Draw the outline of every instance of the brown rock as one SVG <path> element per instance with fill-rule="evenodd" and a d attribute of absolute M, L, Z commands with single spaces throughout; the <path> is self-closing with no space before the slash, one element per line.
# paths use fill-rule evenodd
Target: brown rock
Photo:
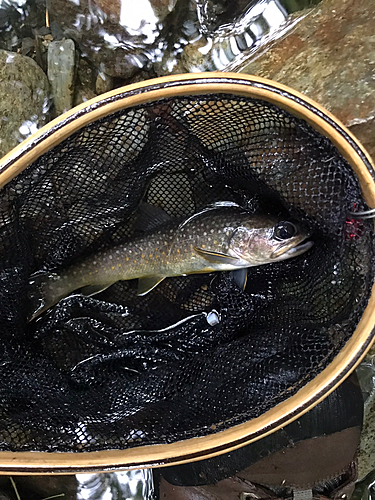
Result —
<path fill-rule="evenodd" d="M 119 22 L 120 18 L 121 6 L 121 0 L 96 0 L 97 5 L 102 9 L 104 13 L 108 15 L 111 19 L 111 20 L 115 22 Z"/>
<path fill-rule="evenodd" d="M 369 150 L 375 156 L 375 26 L 373 19 L 375 0 L 324 0 L 303 19 L 290 34 L 271 44 L 265 51 L 262 47 L 262 55 L 254 54 L 241 71 L 247 73 L 269 78 L 290 86 L 317 101 L 339 118 L 344 124 L 350 128 Z"/>
<path fill-rule="evenodd" d="M 95 88 L 96 76 L 96 71 L 90 66 L 86 60 L 80 58 L 78 65 L 77 72 L 77 76 L 74 95 L 73 104 L 75 106 L 84 102 L 96 96 Z"/>
<path fill-rule="evenodd" d="M 177 0 L 149 0 L 153 10 L 156 16 L 161 20 L 165 18 L 174 8 L 176 6 Z"/>
<path fill-rule="evenodd" d="M 98 95 L 109 91 L 113 89 L 113 78 L 100 72 L 97 77 L 96 79 L 96 83 L 95 88 Z"/>
<path fill-rule="evenodd" d="M 78 83 L 83 87 L 87 87 L 94 91 L 96 78 L 97 76 L 95 71 L 85 59 L 80 58 L 77 70 L 77 75 Z"/>

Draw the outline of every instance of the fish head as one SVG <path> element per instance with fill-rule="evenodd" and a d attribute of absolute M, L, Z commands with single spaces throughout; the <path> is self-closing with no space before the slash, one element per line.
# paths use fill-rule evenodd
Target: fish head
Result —
<path fill-rule="evenodd" d="M 313 246 L 313 241 L 306 241 L 310 235 L 307 230 L 298 224 L 287 220 L 279 220 L 275 218 L 266 216 L 268 217 L 261 217 L 257 220 L 251 219 L 235 229 L 231 236 L 229 244 L 229 252 L 232 256 L 236 256 L 240 259 L 241 265 L 257 265 L 285 260 L 299 255 L 305 252 Z"/>

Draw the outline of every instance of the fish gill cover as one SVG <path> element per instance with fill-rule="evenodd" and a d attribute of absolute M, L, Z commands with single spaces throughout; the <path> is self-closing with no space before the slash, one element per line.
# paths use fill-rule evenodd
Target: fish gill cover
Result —
<path fill-rule="evenodd" d="M 355 207 L 365 208 L 358 182 L 351 168 L 329 141 L 304 122 L 267 103 L 230 94 L 173 98 L 121 111 L 86 126 L 34 162 L 0 192 L 0 319 L 2 348 L 0 352 L 0 446 L 1 450 L 92 451 L 169 442 L 213 433 L 259 416 L 297 391 L 326 367 L 351 336 L 369 299 L 374 274 L 373 228 L 370 222 L 347 220 L 347 213 Z M 315 244 L 309 251 L 290 260 L 249 268 L 246 289 L 241 291 L 227 271 L 169 278 L 145 296 L 137 296 L 137 281 L 120 281 L 94 297 L 73 294 L 30 323 L 29 278 L 34 272 L 52 272 L 140 234 L 136 216 L 143 202 L 162 208 L 171 218 L 184 219 L 222 200 L 235 202 L 253 212 L 279 213 L 306 225 Z"/>

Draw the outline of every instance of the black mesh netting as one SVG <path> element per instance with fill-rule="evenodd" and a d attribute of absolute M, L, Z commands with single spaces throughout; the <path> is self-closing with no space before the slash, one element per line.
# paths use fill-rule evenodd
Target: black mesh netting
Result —
<path fill-rule="evenodd" d="M 349 165 L 329 142 L 302 121 L 265 102 L 225 94 L 170 99 L 115 113 L 83 128 L 39 158 L 0 192 L 0 322 L 1 328 L 0 441 L 2 450 L 90 451 L 168 442 L 211 433 L 256 417 L 294 393 L 326 367 L 351 336 L 368 301 L 373 280 L 374 249 L 371 223 L 346 219 L 348 210 L 365 208 L 358 182 Z M 53 271 L 118 242 L 133 238 L 137 231 L 137 212 L 143 201 L 160 207 L 177 220 L 191 215 L 215 201 L 235 201 L 250 209 L 282 212 L 310 227 L 315 246 L 305 254 L 291 260 L 250 269 L 246 291 L 241 291 L 226 272 L 169 278 L 147 295 L 138 297 L 136 281 L 121 281 L 91 299 L 78 294 L 66 298 L 36 321 L 29 322 L 28 280 L 35 271 Z M 220 316 L 220 323 L 210 326 L 206 314 L 215 309 Z"/>

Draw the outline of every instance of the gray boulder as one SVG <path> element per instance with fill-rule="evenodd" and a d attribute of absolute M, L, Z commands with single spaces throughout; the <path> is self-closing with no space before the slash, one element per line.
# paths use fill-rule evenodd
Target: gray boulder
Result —
<path fill-rule="evenodd" d="M 17 53 L 0 50 L 0 158 L 28 136 L 42 126 L 48 121 L 49 99 L 49 85 L 47 77 L 40 67 L 30 58 Z"/>

